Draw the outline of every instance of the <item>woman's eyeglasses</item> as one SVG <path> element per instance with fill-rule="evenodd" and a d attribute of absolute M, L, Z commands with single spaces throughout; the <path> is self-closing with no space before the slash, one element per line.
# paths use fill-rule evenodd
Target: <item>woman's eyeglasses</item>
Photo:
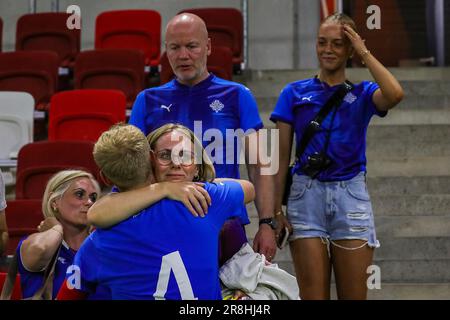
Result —
<path fill-rule="evenodd" d="M 194 152 L 192 152 L 188 150 L 171 150 L 165 149 L 166 150 L 156 151 L 158 152 L 152 151 L 156 156 L 157 161 L 162 165 L 169 165 L 173 163 L 177 165 L 188 166 L 194 164 L 195 155 Z M 177 152 L 178 151 L 178 154 L 176 154 Z"/>

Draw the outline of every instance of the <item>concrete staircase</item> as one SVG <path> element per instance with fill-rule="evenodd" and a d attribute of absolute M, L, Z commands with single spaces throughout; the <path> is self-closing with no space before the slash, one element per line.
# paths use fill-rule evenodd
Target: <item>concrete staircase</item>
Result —
<path fill-rule="evenodd" d="M 400 81 L 405 91 L 405 99 L 383 119 L 374 116 L 368 132 L 367 156 L 368 160 L 368 184 L 375 212 L 377 233 L 381 246 L 375 253 L 374 264 L 380 267 L 382 284 L 380 290 L 369 290 L 369 299 L 450 299 L 450 68 L 413 68 L 391 70 Z M 275 127 L 268 119 L 273 109 L 280 91 L 289 82 L 315 75 L 314 69 L 304 71 L 256 71 L 246 75 L 246 85 L 251 89 L 258 101 L 260 112 L 267 128 Z M 275 261 L 290 273 L 295 274 L 289 250 L 285 249 L 278 252 Z M 347 75 L 350 81 L 356 82 L 372 78 L 366 69 L 350 69 Z M 248 229 L 248 236 L 252 239 L 257 230 L 257 216 L 253 204 L 249 209 L 252 221 Z"/>

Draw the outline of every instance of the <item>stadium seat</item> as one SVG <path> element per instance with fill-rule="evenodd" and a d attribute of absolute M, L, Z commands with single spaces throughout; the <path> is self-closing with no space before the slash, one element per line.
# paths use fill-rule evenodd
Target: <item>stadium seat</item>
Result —
<path fill-rule="evenodd" d="M 96 50 L 81 52 L 78 56 L 76 60 L 74 72 L 76 89 L 113 89 L 120 90 L 125 94 L 127 102 L 127 108 L 131 107 L 138 93 L 144 89 L 144 79 L 145 75 L 144 70 L 145 66 L 145 62 L 143 53 L 137 50 L 123 49 L 105 49 L 103 50 Z"/>
<path fill-rule="evenodd" d="M 62 12 L 51 12 L 47 13 L 42 13 L 26 14 L 20 17 L 17 23 L 16 36 L 16 50 L 47 50 L 54 51 L 58 56 L 58 63 L 60 67 L 73 67 L 76 56 L 80 50 L 80 30 L 76 29 L 71 30 L 67 28 L 66 23 L 70 15 Z"/>
<path fill-rule="evenodd" d="M 8 228 L 9 239 L 6 254 L 9 255 L 13 255 L 17 247 L 20 240 L 24 237 L 33 233 L 37 232 L 37 227 L 44 218 L 42 211 L 40 199 L 22 199 L 18 200 L 8 201 L 8 205 L 5 210 L 6 220 Z"/>
<path fill-rule="evenodd" d="M 211 53 L 207 60 L 207 65 L 208 71 L 212 73 L 221 78 L 228 80 L 232 80 L 233 67 L 231 50 L 229 48 L 217 46 L 212 48 Z M 160 59 L 161 67 L 160 75 L 160 79 L 161 85 L 171 80 L 174 76 L 172 69 L 168 60 L 166 52 L 164 52 Z"/>
<path fill-rule="evenodd" d="M 96 17 L 95 36 L 95 49 L 104 49 L 109 48 L 120 49 L 137 49 L 142 51 L 145 56 L 145 62 L 147 66 L 157 67 L 159 63 L 161 40 L 161 16 L 157 11 L 151 10 L 118 10 L 114 11 L 107 11 L 100 14 Z"/>
<path fill-rule="evenodd" d="M 21 274 L 17 273 L 14 285 L 14 288 L 11 296 L 11 300 L 21 300 L 22 298 L 21 288 L 20 279 L 20 275 Z M 7 273 L 3 272 L 0 272 L 0 288 L 2 288 L 7 276 Z"/>
<path fill-rule="evenodd" d="M 49 51 L 17 51 L 13 52 L 0 53 L 0 91 L 21 91 L 30 93 L 33 97 L 35 101 L 35 108 L 38 110 L 47 110 L 50 99 L 56 90 L 57 86 L 58 70 L 58 57 L 56 53 Z"/>
<path fill-rule="evenodd" d="M 243 17 L 241 12 L 234 8 L 193 8 L 191 9 L 186 9 L 180 12 L 187 12 L 195 14 L 202 18 L 205 21 L 212 44 L 213 49 L 217 46 L 224 46 L 230 48 L 232 52 L 234 71 L 239 72 L 241 69 L 241 64 L 243 61 Z"/>
<path fill-rule="evenodd" d="M 94 90 L 84 89 L 61 92 L 54 95 L 51 101 L 51 108 L 49 112 L 49 127 L 48 136 L 49 140 L 86 140 L 96 142 L 102 132 L 106 131 L 113 125 L 119 122 L 125 122 L 126 116 L 126 100 L 123 92 L 116 90 Z"/>
<path fill-rule="evenodd" d="M 2 146 L 0 149 L 0 159 L 12 159 L 17 158 L 18 152 L 22 146 L 33 141 L 34 103 L 34 99 L 29 93 L 23 92 L 14 92 L 0 91 L 0 139 L 2 142 Z"/>
<path fill-rule="evenodd" d="M 19 152 L 17 166 L 16 191 L 16 199 L 42 199 L 45 187 L 50 177 L 61 170 L 72 169 L 81 169 L 92 173 L 97 179 L 101 183 L 99 171 L 92 154 L 94 143 L 90 141 L 62 141 L 40 141 L 25 145 Z"/>

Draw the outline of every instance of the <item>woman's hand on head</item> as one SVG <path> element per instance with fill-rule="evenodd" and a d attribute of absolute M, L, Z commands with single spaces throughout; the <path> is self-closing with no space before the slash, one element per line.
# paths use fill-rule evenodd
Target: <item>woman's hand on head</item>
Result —
<path fill-rule="evenodd" d="M 343 24 L 343 31 L 346 36 L 351 42 L 353 47 L 356 52 L 360 57 L 365 54 L 368 50 L 365 44 L 365 40 L 362 39 L 359 34 L 348 25 Z"/>
<path fill-rule="evenodd" d="M 54 217 L 47 217 L 43 220 L 42 220 L 37 228 L 37 229 L 39 232 L 43 232 L 48 230 L 52 228 L 57 225 L 59 225 L 62 227 L 61 223 Z"/>
<path fill-rule="evenodd" d="M 167 197 L 170 199 L 182 202 L 186 207 L 193 215 L 197 217 L 199 216 L 203 217 L 207 214 L 208 208 L 211 204 L 211 199 L 208 193 L 204 188 L 204 184 L 196 182 L 164 182 L 166 190 Z"/>

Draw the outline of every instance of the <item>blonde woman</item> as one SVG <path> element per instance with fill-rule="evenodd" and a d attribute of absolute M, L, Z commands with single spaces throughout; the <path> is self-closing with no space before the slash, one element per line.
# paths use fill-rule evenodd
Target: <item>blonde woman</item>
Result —
<path fill-rule="evenodd" d="M 278 189 L 283 191 L 287 174 L 294 175 L 287 205 L 287 222 L 282 212 L 282 192 L 276 193 L 277 218 L 281 229 L 282 225 L 288 225 L 291 230 L 290 246 L 302 299 L 330 299 L 331 270 L 334 269 L 338 299 L 366 299 L 367 266 L 371 265 L 374 249 L 379 246 L 376 236 L 371 204 L 366 185 L 366 133 L 371 118 L 375 115 L 382 117 L 403 99 L 403 91 L 398 81 L 368 50 L 365 43 L 358 34 L 354 21 L 344 14 L 335 14 L 325 19 L 318 31 L 316 50 L 321 69 L 316 77 L 290 83 L 283 89 L 271 118 L 276 124 L 280 134 L 280 168 L 275 180 Z M 346 82 L 346 63 L 352 57 L 357 57 L 364 62 L 375 81 L 366 81 L 353 85 Z M 288 173 L 289 158 L 294 132 L 296 137 L 297 158 L 293 171 Z M 342 98 L 340 103 L 334 103 L 326 116 L 318 116 L 332 96 L 341 92 Z M 311 137 L 306 144 L 304 136 Z"/>
<path fill-rule="evenodd" d="M 22 298 L 32 297 L 43 285 L 44 271 L 50 263 L 55 253 L 59 250 L 55 268 L 52 297 L 55 298 L 61 285 L 65 278 L 66 270 L 72 263 L 75 255 L 83 242 L 89 234 L 90 229 L 87 219 L 87 212 L 100 194 L 100 189 L 98 183 L 90 173 L 78 170 L 67 170 L 56 173 L 48 182 L 43 196 L 42 207 L 44 219 L 38 227 L 39 232 L 35 233 L 20 241 L 17 249 L 18 261 L 18 268 L 21 276 Z"/>

